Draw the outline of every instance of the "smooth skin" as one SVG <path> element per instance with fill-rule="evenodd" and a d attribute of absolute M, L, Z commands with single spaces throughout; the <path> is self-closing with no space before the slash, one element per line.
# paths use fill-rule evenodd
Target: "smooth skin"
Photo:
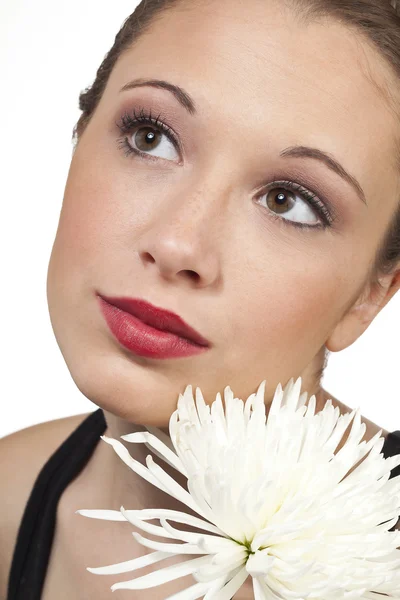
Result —
<path fill-rule="evenodd" d="M 246 399 L 265 378 L 267 410 L 277 385 L 302 376 L 302 390 L 316 395 L 318 411 L 331 395 L 320 387 L 318 374 L 326 348 L 335 353 L 354 343 L 400 288 L 399 271 L 381 278 L 381 287 L 370 285 L 369 272 L 378 244 L 395 211 L 400 191 L 396 160 L 398 123 L 394 108 L 397 81 L 377 52 L 359 35 L 332 21 L 302 23 L 280 2 L 251 0 L 251 10 L 239 0 L 198 3 L 192 2 L 164 14 L 116 64 L 98 108 L 78 144 L 71 162 L 59 224 L 48 269 L 48 303 L 53 330 L 71 375 L 82 393 L 105 411 L 107 436 L 115 438 L 152 424 L 167 430 L 169 417 L 187 384 L 200 387 L 208 403 L 229 384 L 236 396 Z M 73 513 L 80 508 L 161 507 L 190 511 L 131 472 L 107 444 L 100 442 L 87 466 L 62 495 L 57 516 L 57 529 L 43 600 L 94 597 L 107 600 L 112 584 L 138 575 L 98 576 L 88 573 L 84 567 L 108 565 L 149 553 L 131 537 L 131 526 L 87 519 Z M 96 292 L 112 296 L 133 296 L 178 313 L 213 344 L 208 352 L 187 358 L 164 360 L 146 359 L 132 355 L 113 338 L 99 309 Z M 144 148 L 139 128 L 123 137 L 116 124 L 124 112 L 150 110 L 176 132 L 180 149 L 163 133 L 158 134 L 149 158 L 121 151 L 121 138 L 127 137 L 133 147 Z M 297 191 L 290 193 L 287 207 L 274 203 L 274 181 L 298 182 L 332 204 L 336 217 L 331 228 L 298 229 L 293 223 L 300 221 L 315 226 L 323 220 Z M 294 145 L 317 147 L 335 157 L 362 187 L 368 205 L 363 203 L 352 186 L 317 159 L 280 157 L 281 150 Z M 120 93 L 121 88 L 135 78 L 162 79 L 184 88 L 196 102 L 196 115 L 186 111 L 169 91 L 145 86 Z M 136 600 L 162 599 L 194 582 L 190 576 L 164 586 L 134 593 Z M 144 445 L 126 444 L 132 456 L 143 463 L 148 452 Z M 249 580 L 234 597 L 239 600 L 253 597 Z M 367 425 L 366 440 L 381 428 L 363 419 Z M 129 600 L 133 593 L 120 590 L 117 597 Z M 338 399 L 334 405 L 347 409 Z"/>

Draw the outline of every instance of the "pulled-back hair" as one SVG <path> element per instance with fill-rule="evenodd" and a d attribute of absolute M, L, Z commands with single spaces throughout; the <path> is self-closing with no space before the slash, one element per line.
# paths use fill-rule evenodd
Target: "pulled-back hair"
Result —
<path fill-rule="evenodd" d="M 375 47 L 386 60 L 387 64 L 400 79 L 400 0 L 285 0 L 286 5 L 292 7 L 297 16 L 308 22 L 323 17 L 331 18 L 360 33 Z M 114 43 L 98 69 L 94 83 L 79 94 L 79 107 L 82 113 L 73 131 L 73 141 L 77 143 L 96 110 L 115 64 L 123 53 L 131 49 L 140 36 L 150 29 L 152 24 L 167 11 L 180 4 L 185 5 L 185 0 L 142 0 L 133 13 L 126 18 L 115 38 Z M 379 277 L 396 271 L 400 262 L 400 197 L 398 206 L 381 240 L 369 273 L 370 281 L 379 285 Z M 190 0 L 190 5 L 201 4 L 202 0 Z"/>

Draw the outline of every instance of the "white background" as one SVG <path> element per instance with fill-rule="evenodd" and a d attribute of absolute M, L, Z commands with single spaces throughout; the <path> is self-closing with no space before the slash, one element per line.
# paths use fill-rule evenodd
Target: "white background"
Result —
<path fill-rule="evenodd" d="M 96 72 L 125 18 L 131 13 L 139 2 L 123 0 L 113 3 L 90 0 L 70 0 L 66 3 L 47 0 L 0 0 L 0 63 L 1 83 L 0 104 L 1 126 L 1 228 L 2 288 L 0 296 L 2 320 L 1 352 L 1 406 L 0 437 L 34 424 L 62 417 L 96 410 L 97 406 L 82 395 L 73 382 L 54 337 L 48 313 L 46 294 L 46 274 L 72 153 L 71 132 L 80 114 L 78 107 L 78 93 L 93 82 Z M 400 326 L 400 291 L 383 310 L 362 337 L 346 350 L 332 355 L 322 384 L 330 393 L 352 408 L 361 406 L 362 414 L 386 430 L 400 429 L 399 338 Z"/>

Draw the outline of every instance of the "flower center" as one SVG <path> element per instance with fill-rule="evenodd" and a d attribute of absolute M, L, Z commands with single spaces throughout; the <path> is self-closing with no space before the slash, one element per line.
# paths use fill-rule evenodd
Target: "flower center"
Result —
<path fill-rule="evenodd" d="M 265 576 L 270 570 L 275 561 L 275 557 L 274 557 L 269 554 L 269 548 L 263 548 L 254 552 L 250 551 L 248 559 L 246 563 L 246 570 L 252 577 L 256 577 Z"/>

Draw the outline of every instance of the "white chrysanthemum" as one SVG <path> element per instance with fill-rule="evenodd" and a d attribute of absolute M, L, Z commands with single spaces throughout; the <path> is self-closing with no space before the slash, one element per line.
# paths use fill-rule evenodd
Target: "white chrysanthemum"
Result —
<path fill-rule="evenodd" d="M 134 532 L 133 536 L 143 545 L 156 551 L 127 562 L 87 570 L 97 574 L 118 574 L 136 570 L 175 555 L 202 555 L 111 586 L 111 590 L 151 588 L 192 573 L 197 583 L 165 600 L 184 600 L 205 599 L 230 600 L 251 574 L 255 600 L 300 600 L 308 598 L 323 600 L 363 598 L 376 600 L 384 594 L 391 598 L 400 599 L 400 531 L 388 531 L 396 524 L 400 511 L 400 477 L 389 479 L 391 470 L 400 464 L 400 455 L 385 459 L 381 451 L 384 443 L 381 430 L 368 442 L 361 442 L 366 430 L 358 409 L 344 415 L 328 399 L 323 410 L 315 414 L 315 395 L 306 406 L 307 391 L 300 395 L 301 377 L 294 383 L 292 378 L 285 388 L 277 386 L 267 419 L 264 405 L 265 379 L 246 402 L 234 397 L 229 385 L 224 390 L 225 412 L 219 392 L 211 406 L 206 405 L 200 389 L 196 387 L 196 402 L 190 385 L 179 395 L 178 408 L 171 416 L 169 424 L 170 438 L 157 428 L 122 436 L 125 441 L 143 443 L 187 478 L 187 490 L 183 488 L 147 455 L 146 467 L 132 458 L 124 445 L 115 439 L 101 436 L 130 468 L 160 489 L 184 503 L 200 516 L 196 517 L 179 511 L 158 509 L 138 510 L 79 510 L 79 514 L 94 518 L 119 521 L 126 520 L 146 532 L 176 541 L 172 543 L 155 542 Z M 169 521 L 193 526 L 205 533 L 196 533 L 174 528 Z M 351 431 L 342 449 L 334 453 L 353 417 Z M 157 518 L 161 525 L 146 523 Z"/>

